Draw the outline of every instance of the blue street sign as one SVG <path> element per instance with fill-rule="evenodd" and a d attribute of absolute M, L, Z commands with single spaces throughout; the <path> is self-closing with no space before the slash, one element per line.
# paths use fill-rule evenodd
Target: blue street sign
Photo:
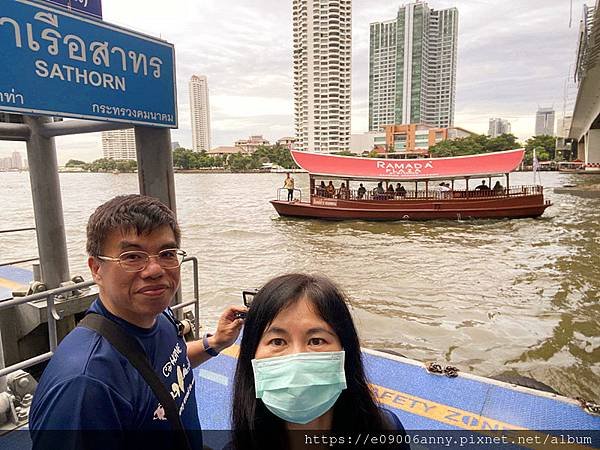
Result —
<path fill-rule="evenodd" d="M 76 12 L 81 12 L 97 18 L 102 19 L 102 9 L 101 0 L 38 0 L 65 7 Z"/>
<path fill-rule="evenodd" d="M 103 22 L 92 20 L 27 0 L 3 0 L 0 17 L 0 111 L 81 118 L 174 128 L 177 126 L 176 84 L 174 47 L 170 43 Z"/>

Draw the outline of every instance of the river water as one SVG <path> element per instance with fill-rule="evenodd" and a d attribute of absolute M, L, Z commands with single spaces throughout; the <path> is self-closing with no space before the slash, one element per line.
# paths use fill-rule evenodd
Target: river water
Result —
<path fill-rule="evenodd" d="M 200 260 L 201 321 L 210 330 L 224 305 L 241 302 L 240 290 L 259 286 L 274 275 L 292 271 L 325 273 L 347 290 L 364 347 L 393 350 L 413 359 L 451 364 L 466 372 L 487 376 L 507 372 L 533 377 L 567 396 L 600 400 L 600 200 L 553 193 L 551 188 L 568 182 L 589 183 L 595 177 L 542 173 L 547 198 L 555 204 L 539 219 L 476 221 L 370 223 L 366 222 L 326 222 L 279 218 L 269 203 L 284 180 L 281 174 L 176 174 L 177 212 L 183 233 L 182 247 Z M 99 204 L 117 194 L 138 192 L 137 174 L 60 174 L 71 274 L 88 276 L 85 251 L 85 226 L 88 217 Z M 0 229 L 34 226 L 29 177 L 27 173 L 0 173 Z M 37 255 L 34 232 L 0 235 L 0 262 Z M 532 173 L 513 173 L 511 184 L 532 184 Z M 308 175 L 296 173 L 296 185 L 307 192 Z M 184 269 L 184 292 L 191 292 L 190 268 Z"/>

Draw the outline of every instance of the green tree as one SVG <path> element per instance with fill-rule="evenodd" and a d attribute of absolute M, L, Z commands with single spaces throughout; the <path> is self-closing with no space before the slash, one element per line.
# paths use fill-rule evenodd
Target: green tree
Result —
<path fill-rule="evenodd" d="M 195 153 L 191 150 L 185 149 L 176 149 L 173 153 L 173 166 L 176 168 L 183 169 L 185 170 L 194 168 L 194 163 L 196 159 Z"/>
<path fill-rule="evenodd" d="M 525 149 L 526 148 L 528 157 L 532 158 L 533 149 L 536 149 L 537 156 L 539 161 L 546 160 L 554 160 L 556 152 L 556 141 L 555 137 L 547 135 L 541 135 L 532 137 L 526 141 Z M 540 153 L 541 149 L 546 153 Z"/>
<path fill-rule="evenodd" d="M 85 162 L 84 161 L 71 159 L 66 163 L 65 167 L 81 167 L 86 166 L 89 164 Z"/>
<path fill-rule="evenodd" d="M 448 157 L 469 155 L 502 151 L 519 148 L 520 144 L 517 142 L 517 138 L 511 134 L 504 134 L 495 138 L 490 138 L 485 135 L 474 135 L 463 138 L 442 141 L 429 148 L 430 154 L 435 157 Z"/>

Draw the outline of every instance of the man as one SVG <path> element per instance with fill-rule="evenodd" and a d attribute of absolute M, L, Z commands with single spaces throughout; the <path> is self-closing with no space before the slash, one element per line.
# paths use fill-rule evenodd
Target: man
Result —
<path fill-rule="evenodd" d="M 366 193 L 366 189 L 363 185 L 362 183 L 361 183 L 357 192 L 358 196 L 358 199 L 363 199 Z"/>
<path fill-rule="evenodd" d="M 294 198 L 294 193 L 295 185 L 294 178 L 290 177 L 290 173 L 287 173 L 287 177 L 284 181 L 284 188 L 288 190 L 288 202 L 292 202 Z"/>
<path fill-rule="evenodd" d="M 477 190 L 488 191 L 490 190 L 489 186 L 486 185 L 486 181 L 484 180 L 482 180 L 480 185 L 479 185 L 474 189 Z"/>
<path fill-rule="evenodd" d="M 140 343 L 154 370 L 175 401 L 188 440 L 194 448 L 202 448 L 202 444 L 192 369 L 235 342 L 244 321 L 235 315 L 245 311 L 243 307 L 228 307 L 220 318 L 215 335 L 196 342 L 186 343 L 178 333 L 174 317 L 168 308 L 180 285 L 180 266 L 185 254 L 180 248 L 180 230 L 172 211 L 156 199 L 137 195 L 115 197 L 99 207 L 90 217 L 87 228 L 88 265 L 99 290 L 99 297 L 88 311 L 108 318 Z M 165 416 L 165 410 L 135 367 L 102 336 L 88 328 L 76 327 L 62 342 L 43 374 L 32 403 L 30 419 L 34 449 L 57 448 L 51 440 L 60 439 L 60 449 L 80 448 L 82 444 L 73 433 L 51 433 L 46 430 L 89 430 L 144 431 L 172 431 L 172 426 Z M 122 445 L 123 433 L 102 433 L 102 447 L 109 448 Z M 101 446 L 97 441 L 87 441 L 83 447 Z"/>

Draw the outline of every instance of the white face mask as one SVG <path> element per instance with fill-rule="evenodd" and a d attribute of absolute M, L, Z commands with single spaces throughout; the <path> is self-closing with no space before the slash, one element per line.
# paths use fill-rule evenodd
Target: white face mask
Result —
<path fill-rule="evenodd" d="M 267 408 L 274 414 L 284 420 L 292 423 L 305 424 L 310 422 L 322 415 L 332 408 L 343 390 L 347 387 L 344 368 L 345 351 L 338 352 L 317 352 L 301 353 L 285 356 L 252 360 L 255 382 L 256 397 L 261 399 Z"/>

